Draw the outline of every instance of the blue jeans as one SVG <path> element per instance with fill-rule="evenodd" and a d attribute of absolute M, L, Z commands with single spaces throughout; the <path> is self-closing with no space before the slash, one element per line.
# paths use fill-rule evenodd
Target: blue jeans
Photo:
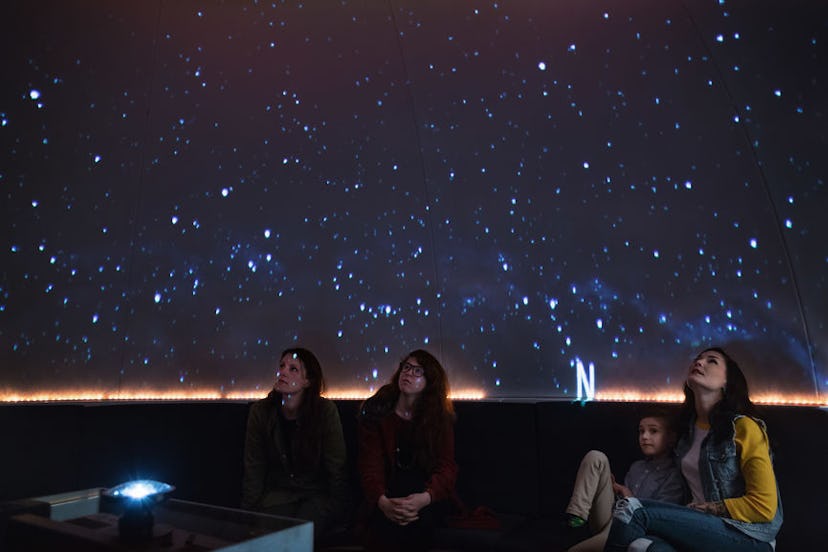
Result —
<path fill-rule="evenodd" d="M 640 500 L 632 498 L 619 501 L 616 507 L 612 524 L 609 534 L 605 552 L 645 551 L 650 552 L 708 552 L 712 551 L 745 552 L 769 552 L 773 549 L 769 543 L 758 541 L 726 523 L 719 517 L 682 506 L 650 500 Z"/>

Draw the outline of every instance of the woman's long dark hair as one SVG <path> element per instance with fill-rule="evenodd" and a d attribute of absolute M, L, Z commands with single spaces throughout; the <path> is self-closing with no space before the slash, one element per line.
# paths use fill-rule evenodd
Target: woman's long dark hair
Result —
<path fill-rule="evenodd" d="M 325 388 L 325 383 L 320 363 L 315 355 L 309 350 L 302 348 L 289 348 L 281 353 L 280 360 L 289 354 L 302 362 L 305 372 L 305 376 L 310 384 L 303 392 L 297 418 L 300 429 L 297 433 L 297 438 L 294 444 L 297 463 L 315 470 L 321 461 L 321 403 L 322 399 L 321 394 Z M 281 412 L 282 398 L 281 393 L 274 390 L 267 397 L 274 401 Z"/>
<path fill-rule="evenodd" d="M 414 423 L 414 441 L 418 465 L 426 469 L 433 469 L 446 435 L 454 421 L 454 407 L 449 397 L 449 383 L 445 371 L 437 359 L 427 351 L 420 349 L 411 352 L 402 358 L 390 382 L 382 386 L 374 395 L 363 402 L 359 415 L 361 421 L 374 422 L 393 411 L 400 396 L 399 380 L 403 365 L 412 356 L 424 370 L 426 385 L 415 404 L 412 419 Z"/>
<path fill-rule="evenodd" d="M 723 440 L 732 438 L 733 434 L 732 418 L 736 415 L 756 416 L 756 408 L 750 399 L 747 380 L 737 362 L 722 349 L 718 347 L 712 347 L 702 351 L 696 358 L 708 352 L 717 352 L 724 358 L 726 367 L 726 384 L 723 390 L 723 397 L 711 410 L 709 417 L 711 432 L 715 441 L 719 442 Z M 694 393 L 685 381 L 684 388 L 685 397 L 680 414 L 680 429 L 685 435 L 689 430 L 689 426 L 695 415 L 695 398 Z"/>

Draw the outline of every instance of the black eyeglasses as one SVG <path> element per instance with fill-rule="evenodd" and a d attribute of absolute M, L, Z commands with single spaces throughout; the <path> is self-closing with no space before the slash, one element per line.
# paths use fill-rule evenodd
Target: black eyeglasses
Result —
<path fill-rule="evenodd" d="M 411 373 L 413 376 L 418 378 L 424 376 L 424 370 L 422 366 L 413 365 L 408 362 L 404 362 L 401 367 L 401 372 L 406 373 Z"/>

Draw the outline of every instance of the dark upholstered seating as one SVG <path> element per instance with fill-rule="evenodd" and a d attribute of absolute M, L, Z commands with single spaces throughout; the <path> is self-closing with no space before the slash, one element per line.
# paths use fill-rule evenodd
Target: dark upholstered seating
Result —
<path fill-rule="evenodd" d="M 244 433 L 248 404 L 211 402 L 84 405 L 9 405 L 0 407 L 0 426 L 3 436 L 1 501 L 98 486 L 109 486 L 141 476 L 175 483 L 177 498 L 237 508 L 239 502 Z M 606 451 L 620 477 L 637 456 L 637 424 L 640 412 L 651 405 L 627 403 L 511 402 L 457 402 L 456 455 L 460 469 L 458 492 L 469 507 L 485 506 L 496 512 L 503 522 L 501 530 L 447 529 L 438 533 L 440 550 L 527 550 L 554 549 L 557 520 L 567 501 L 579 459 L 593 447 Z M 776 471 L 784 503 L 785 521 L 778 539 L 778 550 L 813 550 L 816 544 L 828 542 L 828 524 L 823 517 L 828 503 L 822 471 L 828 462 L 828 410 L 798 407 L 762 407 L 761 412 L 768 425 L 774 446 Z M 357 401 L 338 401 L 349 450 L 355 456 Z M 354 549 L 355 542 L 344 530 L 341 544 Z M 354 492 L 358 493 L 358 475 L 353 468 Z"/>

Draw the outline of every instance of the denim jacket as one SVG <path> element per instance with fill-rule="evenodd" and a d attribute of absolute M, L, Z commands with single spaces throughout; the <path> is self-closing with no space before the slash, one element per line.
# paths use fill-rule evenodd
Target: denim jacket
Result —
<path fill-rule="evenodd" d="M 735 441 L 735 421 L 742 416 L 738 415 L 732 419 L 733 428 L 729 439 L 724 439 L 717 443 L 713 443 L 712 432 L 702 441 L 699 462 L 699 473 L 706 501 L 719 501 L 729 498 L 736 498 L 745 494 L 746 486 L 741 472 L 739 455 Z M 783 520 L 782 503 L 777 484 L 777 510 L 773 519 L 769 522 L 747 522 L 726 518 L 722 520 L 738 530 L 762 542 L 774 543 Z M 693 433 L 695 429 L 695 420 L 692 420 L 689 434 L 682 438 L 675 449 L 679 460 L 688 452 L 693 440 Z M 754 419 L 766 435 L 766 427 L 764 421 Z"/>

